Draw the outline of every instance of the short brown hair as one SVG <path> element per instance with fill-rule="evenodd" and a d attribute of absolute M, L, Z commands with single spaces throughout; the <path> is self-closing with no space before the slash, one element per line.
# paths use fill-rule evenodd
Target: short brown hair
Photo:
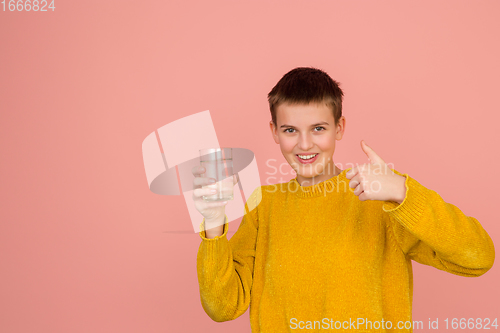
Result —
<path fill-rule="evenodd" d="M 335 121 L 335 126 L 337 126 L 339 120 L 342 116 L 342 108 L 343 92 L 339 86 L 340 83 L 335 81 L 325 72 L 319 69 L 311 67 L 297 67 L 284 75 L 274 87 L 268 95 L 268 99 L 273 123 L 277 126 L 276 117 L 276 110 L 279 105 L 283 103 L 298 104 L 308 104 L 312 102 L 320 103 L 324 103 L 331 107 Z"/>

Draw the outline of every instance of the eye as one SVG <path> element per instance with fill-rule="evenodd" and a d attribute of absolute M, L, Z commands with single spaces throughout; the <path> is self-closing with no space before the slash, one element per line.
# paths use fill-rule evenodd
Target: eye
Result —
<path fill-rule="evenodd" d="M 296 130 L 292 128 L 288 128 L 286 129 L 282 132 L 289 133 L 294 133 L 288 130 L 290 130 L 294 131 Z M 327 130 L 325 128 L 321 126 L 318 126 L 314 128 L 317 129 L 319 128 L 321 130 L 317 130 L 318 132 L 321 131 Z"/>

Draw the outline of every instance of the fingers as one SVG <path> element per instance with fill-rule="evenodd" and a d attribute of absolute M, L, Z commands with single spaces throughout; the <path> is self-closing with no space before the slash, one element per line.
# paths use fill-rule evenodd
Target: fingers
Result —
<path fill-rule="evenodd" d="M 345 175 L 347 179 L 351 179 L 359 172 L 358 167 L 354 167 L 356 168 L 352 168 L 348 171 L 347 171 Z"/>
<path fill-rule="evenodd" d="M 212 195 L 217 193 L 217 190 L 215 190 L 211 188 L 198 188 L 200 189 L 195 189 L 193 192 L 193 200 L 202 201 L 203 201 L 202 196 L 207 196 Z M 204 202 L 205 206 L 209 208 L 212 207 L 217 207 L 226 205 L 229 201 L 206 201 L 208 202 Z"/>
<path fill-rule="evenodd" d="M 195 177 L 193 181 L 193 183 L 195 188 L 200 188 L 203 186 L 210 185 L 215 183 L 215 179 L 207 177 L 200 177 L 200 175 L 204 174 L 206 170 L 203 166 L 197 165 L 192 168 L 192 172 Z M 207 194 L 202 194 L 205 195 Z"/>
<path fill-rule="evenodd" d="M 212 195 L 217 193 L 217 190 L 212 188 L 198 188 L 193 191 L 193 199 L 198 199 L 203 196 L 205 196 Z"/>
<path fill-rule="evenodd" d="M 192 167 L 192 171 L 193 175 L 197 176 L 205 173 L 205 171 L 206 171 L 204 167 L 200 165 L 199 165 Z"/>
<path fill-rule="evenodd" d="M 361 185 L 358 185 L 354 190 L 353 194 L 354 193 L 357 197 L 358 196 L 362 193 L 364 192 L 364 190 Z"/>
<path fill-rule="evenodd" d="M 195 177 L 193 181 L 194 185 L 199 187 L 209 185 L 215 184 L 215 179 L 206 177 Z"/>
<path fill-rule="evenodd" d="M 226 205 L 229 202 L 227 201 L 215 201 L 211 202 L 206 202 L 206 205 L 209 207 L 217 207 Z"/>
<path fill-rule="evenodd" d="M 349 187 L 352 188 L 356 188 L 360 183 L 361 182 L 356 179 L 352 179 L 349 183 Z"/>

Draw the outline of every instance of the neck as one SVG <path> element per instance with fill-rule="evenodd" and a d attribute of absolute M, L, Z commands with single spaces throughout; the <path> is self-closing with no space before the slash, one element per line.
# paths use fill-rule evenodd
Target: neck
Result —
<path fill-rule="evenodd" d="M 305 177 L 301 175 L 297 174 L 297 182 L 302 186 L 312 186 L 322 182 L 338 175 L 343 171 L 340 169 L 335 165 L 334 169 L 332 172 L 320 174 L 313 177 Z"/>

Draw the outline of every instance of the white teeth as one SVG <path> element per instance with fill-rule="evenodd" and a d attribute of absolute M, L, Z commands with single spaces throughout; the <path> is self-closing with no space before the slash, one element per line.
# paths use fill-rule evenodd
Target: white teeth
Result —
<path fill-rule="evenodd" d="M 316 156 L 318 154 L 315 154 L 311 155 L 297 155 L 302 159 L 310 159 Z"/>

